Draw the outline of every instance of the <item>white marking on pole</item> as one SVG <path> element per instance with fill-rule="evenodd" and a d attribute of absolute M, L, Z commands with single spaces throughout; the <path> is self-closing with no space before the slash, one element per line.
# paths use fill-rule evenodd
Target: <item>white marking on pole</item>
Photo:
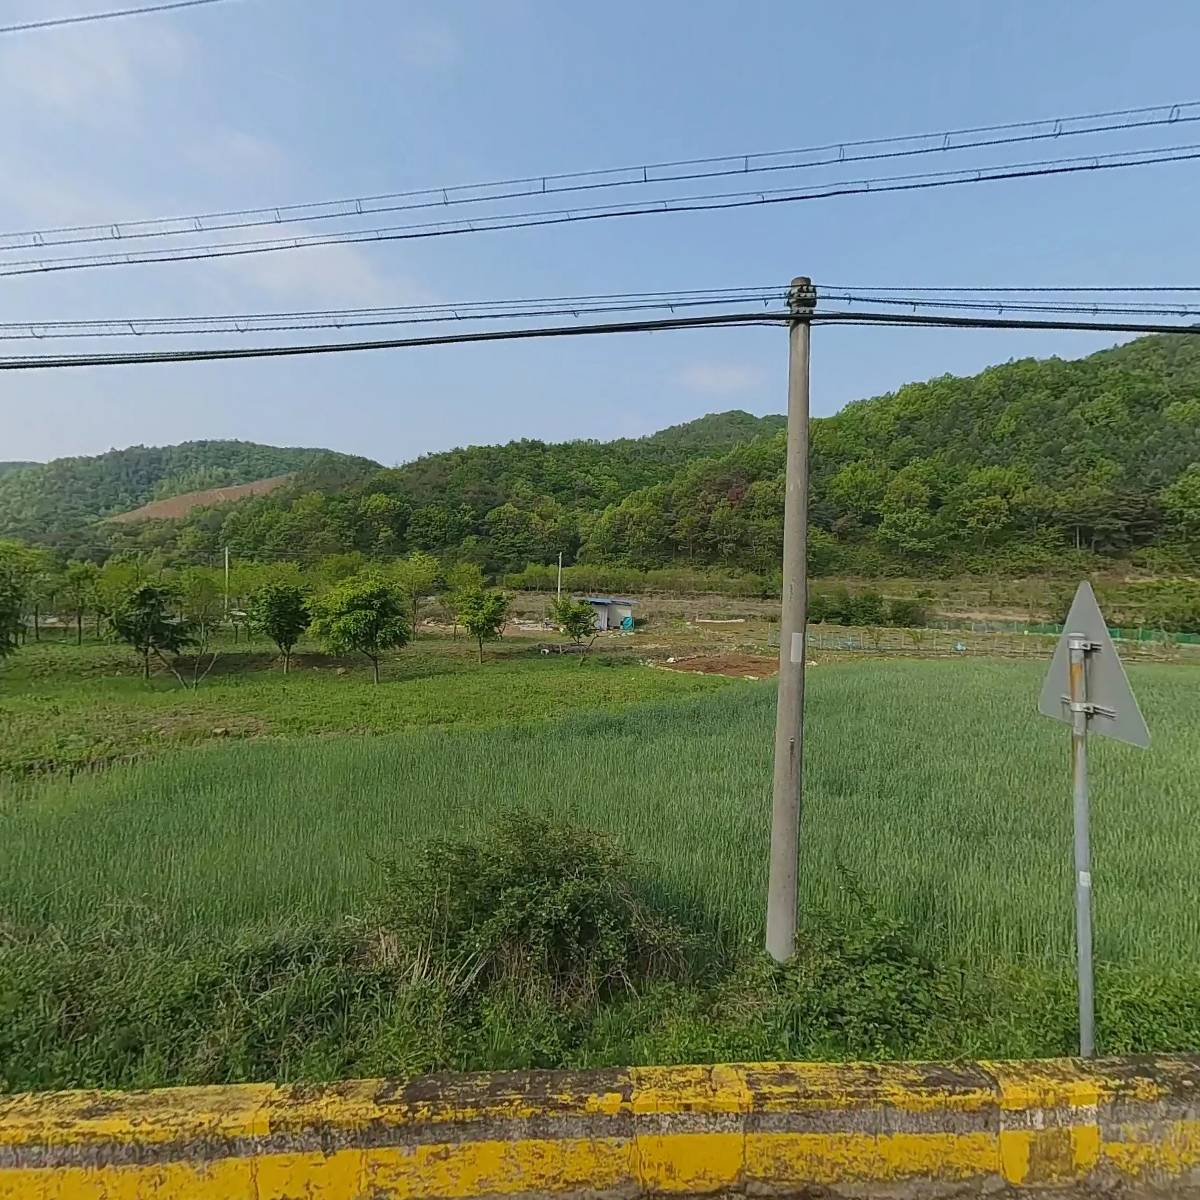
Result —
<path fill-rule="evenodd" d="M 805 640 L 804 635 L 798 632 L 794 632 L 791 636 L 790 657 L 790 661 L 795 664 L 804 663 L 805 655 Z"/>

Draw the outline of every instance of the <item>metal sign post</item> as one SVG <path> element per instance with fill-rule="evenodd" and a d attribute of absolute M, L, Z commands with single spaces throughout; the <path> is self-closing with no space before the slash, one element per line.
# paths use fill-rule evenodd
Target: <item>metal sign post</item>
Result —
<path fill-rule="evenodd" d="M 1071 724 L 1074 832 L 1075 900 L 1080 1043 L 1080 1055 L 1091 1058 L 1095 1054 L 1092 889 L 1087 741 L 1090 731 L 1146 748 L 1149 744 L 1149 734 L 1089 584 L 1085 581 L 1079 586 L 1046 677 L 1039 703 L 1039 713 Z"/>

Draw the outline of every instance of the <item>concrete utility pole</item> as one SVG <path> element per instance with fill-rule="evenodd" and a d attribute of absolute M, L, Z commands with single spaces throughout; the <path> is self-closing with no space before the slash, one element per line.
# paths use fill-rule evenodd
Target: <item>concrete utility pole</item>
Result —
<path fill-rule="evenodd" d="M 809 416 L 810 321 L 817 297 L 808 276 L 793 279 L 788 304 L 794 319 L 789 327 L 789 359 L 785 512 L 784 517 L 779 668 L 766 933 L 766 950 L 779 963 L 788 960 L 795 951 L 798 896 L 799 829 L 801 810 L 805 648 L 807 605 L 807 559 Z"/>
<path fill-rule="evenodd" d="M 557 592 L 557 597 L 561 600 L 562 588 L 562 565 L 563 553 L 561 550 L 558 554 Z"/>
<path fill-rule="evenodd" d="M 224 602 L 223 611 L 225 623 L 229 621 L 230 597 L 230 554 L 228 544 L 224 548 Z"/>

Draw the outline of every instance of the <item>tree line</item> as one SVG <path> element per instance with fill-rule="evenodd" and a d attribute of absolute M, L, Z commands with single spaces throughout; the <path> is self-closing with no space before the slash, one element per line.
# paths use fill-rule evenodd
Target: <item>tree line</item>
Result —
<path fill-rule="evenodd" d="M 174 569 L 135 560 L 112 559 L 102 567 L 84 559 L 59 563 L 52 552 L 11 540 L 0 541 L 0 659 L 16 651 L 25 637 L 40 639 L 42 612 L 67 613 L 73 621 L 76 642 L 82 645 L 85 619 L 93 620 L 96 634 L 105 633 L 135 649 L 146 680 L 157 662 L 186 687 L 197 687 L 211 671 L 220 652 L 213 645 L 218 630 L 247 628 L 276 645 L 284 673 L 289 670 L 295 646 L 308 633 L 333 655 L 359 655 L 368 661 L 377 684 L 382 656 L 406 646 L 417 634 L 423 605 L 433 596 L 478 645 L 479 661 L 484 662 L 484 643 L 500 638 L 511 611 L 511 597 L 503 589 L 488 587 L 478 566 L 468 563 L 444 565 L 421 551 L 396 561 L 368 563 L 346 554 L 308 571 L 291 562 L 241 564 L 230 572 L 228 588 L 222 571 L 201 567 Z M 573 642 L 583 645 L 596 622 L 590 605 L 562 596 L 550 607 L 554 623 Z"/>
<path fill-rule="evenodd" d="M 814 423 L 810 469 L 811 568 L 817 575 L 914 575 L 1081 573 L 1118 560 L 1174 572 L 1196 570 L 1200 552 L 1200 352 L 1191 339 L 1149 338 L 1077 361 L 1022 359 L 967 378 L 944 377 L 856 403 Z M 354 549 L 369 556 L 421 553 L 474 564 L 493 577 L 552 562 L 643 570 L 720 567 L 771 577 L 778 569 L 782 530 L 785 433 L 746 414 L 724 414 L 646 439 L 605 444 L 518 442 L 502 447 L 471 447 L 327 486 L 301 476 L 291 490 L 191 514 L 186 520 L 122 526 L 105 533 L 106 551 L 160 549 L 185 556 L 216 555 L 228 544 L 237 555 L 270 557 L 300 546 L 313 557 Z"/>

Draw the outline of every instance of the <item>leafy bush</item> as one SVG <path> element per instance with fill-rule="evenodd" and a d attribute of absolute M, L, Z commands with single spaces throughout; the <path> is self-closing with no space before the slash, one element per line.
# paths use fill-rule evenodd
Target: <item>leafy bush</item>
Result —
<path fill-rule="evenodd" d="M 651 908 L 639 891 L 634 863 L 608 836 L 515 811 L 504 816 L 488 839 L 480 842 L 433 840 L 410 857 L 387 865 L 387 893 L 376 909 L 377 923 L 394 944 L 393 954 L 412 973 L 437 975 L 462 995 L 498 983 L 530 988 L 562 1001 L 601 997 L 635 989 L 651 979 L 680 974 L 686 962 L 687 937 L 675 920 Z"/>
<path fill-rule="evenodd" d="M 868 626 L 883 625 L 885 621 L 885 607 L 883 598 L 877 591 L 867 590 L 853 596 L 846 610 L 844 623 L 849 625 Z"/>
<path fill-rule="evenodd" d="M 912 628 L 925 627 L 928 623 L 928 613 L 924 604 L 919 599 L 903 598 L 898 598 L 891 601 L 888 607 L 887 623 L 891 626 Z"/>

